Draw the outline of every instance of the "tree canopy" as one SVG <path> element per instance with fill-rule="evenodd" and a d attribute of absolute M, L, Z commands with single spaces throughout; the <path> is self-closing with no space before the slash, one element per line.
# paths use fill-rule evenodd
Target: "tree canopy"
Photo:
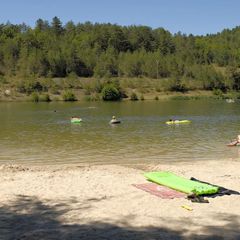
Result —
<path fill-rule="evenodd" d="M 102 24 L 86 22 L 76 24 L 69 20 L 64 26 L 58 17 L 54 17 L 51 22 L 41 19 L 37 19 L 35 27 L 31 28 L 25 24 L 0 24 L 0 76 L 43 77 L 65 77 L 71 74 L 81 77 L 143 77 L 159 79 L 168 78 L 175 84 L 174 89 L 178 90 L 184 89 L 191 84 L 203 89 L 240 89 L 240 26 L 230 30 L 226 29 L 219 33 L 202 36 L 185 35 L 181 33 L 173 34 L 162 28 L 153 29 L 146 26 L 121 26 L 114 24 Z"/>

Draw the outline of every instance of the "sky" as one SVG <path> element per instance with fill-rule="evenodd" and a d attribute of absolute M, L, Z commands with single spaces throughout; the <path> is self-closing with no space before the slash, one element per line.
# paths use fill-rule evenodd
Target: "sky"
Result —
<path fill-rule="evenodd" d="M 82 23 L 88 21 L 102 23 L 110 23 L 122 25 L 145 25 L 154 28 L 162 27 L 168 30 L 172 33 L 181 32 L 187 34 L 202 35 L 219 32 L 226 28 L 231 28 L 240 25 L 240 0 L 0 0 L 0 23 L 5 23 L 9 21 L 14 24 L 26 23 L 27 25 L 34 26 L 37 19 L 40 18 L 50 21 L 55 16 L 59 17 L 64 24 L 70 20 L 76 23 L 80 22 Z"/>

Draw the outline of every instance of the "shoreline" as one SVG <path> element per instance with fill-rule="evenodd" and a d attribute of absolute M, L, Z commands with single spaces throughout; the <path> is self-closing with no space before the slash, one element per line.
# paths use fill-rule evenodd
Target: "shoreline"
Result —
<path fill-rule="evenodd" d="M 210 99 L 216 99 L 220 100 L 224 99 L 229 98 L 228 94 L 218 95 L 214 94 L 214 91 L 198 90 L 192 90 L 184 93 L 180 92 L 174 92 L 164 91 L 158 92 L 150 91 L 144 94 L 135 89 L 127 90 L 128 97 L 118 101 L 133 101 L 130 96 L 132 92 L 136 93 L 138 97 L 138 101 L 145 101 L 178 100 L 187 100 Z M 16 93 L 14 89 L 9 91 L 14 93 L 9 95 L 8 96 L 4 95 L 4 89 L 0 90 L 0 102 L 33 102 L 31 95 Z M 76 102 L 82 101 L 91 102 L 97 101 L 98 102 L 105 102 L 100 98 L 98 99 L 91 95 L 85 95 L 83 90 L 72 89 L 77 99 Z M 46 94 L 48 94 L 51 100 L 50 102 L 66 102 L 62 98 L 62 93 L 55 95 L 48 92 L 39 92 L 39 96 Z M 237 94 L 233 92 L 231 97 L 235 99 L 234 94 Z M 39 102 L 48 102 L 43 100 L 39 100 Z M 142 95 L 145 99 L 140 99 Z"/>
<path fill-rule="evenodd" d="M 81 166 L 76 164 L 69 166 L 42 166 L 0 165 L 0 189 L 1 193 L 0 208 L 0 221 L 3 230 L 0 229 L 0 234 L 7 239 L 31 239 L 128 239 L 205 239 L 213 238 L 238 239 L 240 235 L 239 231 L 240 225 L 240 195 L 223 196 L 214 198 L 207 198 L 210 203 L 193 203 L 186 199 L 162 199 L 133 187 L 132 184 L 138 184 L 147 182 L 142 174 L 146 171 L 170 171 L 187 178 L 193 177 L 240 192 L 240 178 L 239 173 L 240 161 L 224 161 L 200 162 L 194 162 L 187 164 L 148 164 L 137 167 L 110 165 Z M 187 205 L 193 208 L 193 211 L 188 211 L 180 206 Z"/>

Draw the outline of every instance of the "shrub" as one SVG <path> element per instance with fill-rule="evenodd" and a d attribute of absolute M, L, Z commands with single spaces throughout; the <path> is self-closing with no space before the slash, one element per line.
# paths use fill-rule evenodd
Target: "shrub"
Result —
<path fill-rule="evenodd" d="M 143 100 L 141 101 L 145 100 L 144 95 L 141 95 L 140 100 Z"/>
<path fill-rule="evenodd" d="M 43 89 L 43 88 L 40 82 L 38 81 L 35 82 L 34 80 L 29 80 L 25 82 L 24 85 L 24 86 L 26 93 L 30 94 L 31 93 L 35 91 L 41 92 Z"/>
<path fill-rule="evenodd" d="M 38 93 L 34 92 L 31 94 L 31 101 L 35 102 L 39 102 L 39 97 Z"/>
<path fill-rule="evenodd" d="M 139 100 L 137 94 L 134 92 L 133 92 L 130 97 L 130 100 L 135 101 Z"/>
<path fill-rule="evenodd" d="M 154 100 L 159 100 L 159 97 L 157 96 L 155 96 Z"/>
<path fill-rule="evenodd" d="M 25 93 L 30 94 L 37 91 L 38 92 L 40 92 L 44 90 L 43 87 L 39 81 L 36 81 L 32 79 L 28 79 L 26 80 L 17 82 L 16 87 L 17 91 L 21 93 Z"/>
<path fill-rule="evenodd" d="M 223 94 L 222 90 L 218 89 L 213 89 L 213 94 L 217 96 L 222 96 Z"/>
<path fill-rule="evenodd" d="M 188 91 L 188 89 L 181 79 L 177 78 L 175 79 L 171 79 L 170 82 L 170 87 L 169 85 L 170 89 L 168 90 L 173 91 L 180 92 L 184 93 Z"/>
<path fill-rule="evenodd" d="M 77 99 L 75 95 L 72 91 L 67 91 L 65 92 L 64 92 L 63 96 L 63 100 L 66 101 L 77 101 Z"/>
<path fill-rule="evenodd" d="M 44 94 L 40 96 L 39 101 L 46 102 L 50 102 L 51 100 L 49 94 Z"/>
<path fill-rule="evenodd" d="M 102 99 L 105 101 L 116 101 L 121 99 L 121 94 L 117 88 L 112 85 L 106 85 L 102 90 Z"/>

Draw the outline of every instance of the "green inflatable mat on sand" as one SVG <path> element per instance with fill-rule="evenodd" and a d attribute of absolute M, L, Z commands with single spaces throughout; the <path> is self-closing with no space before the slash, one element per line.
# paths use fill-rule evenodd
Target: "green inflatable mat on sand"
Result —
<path fill-rule="evenodd" d="M 217 187 L 207 184 L 195 181 L 190 180 L 182 177 L 180 177 L 170 172 L 149 172 L 144 174 L 144 175 L 147 179 L 151 181 L 168 187 L 182 192 L 190 194 L 193 193 L 197 195 L 209 194 L 213 194 L 218 192 L 218 187 Z"/>

